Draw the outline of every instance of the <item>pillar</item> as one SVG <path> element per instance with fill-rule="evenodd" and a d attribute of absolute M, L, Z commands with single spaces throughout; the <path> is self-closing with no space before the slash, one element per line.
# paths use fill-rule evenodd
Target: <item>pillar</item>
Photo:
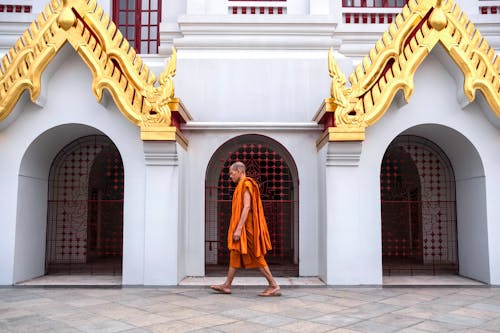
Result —
<path fill-rule="evenodd" d="M 371 284 L 381 284 L 381 273 L 378 268 L 380 259 L 377 255 L 377 251 L 379 244 L 375 238 L 365 234 L 372 231 L 360 219 L 360 213 L 363 208 L 362 195 L 363 185 L 359 167 L 362 149 L 362 141 L 347 141 L 345 142 L 329 142 L 321 149 L 326 149 L 325 160 L 325 195 L 323 237 L 323 248 L 325 252 L 322 256 L 325 267 L 323 272 L 325 281 L 328 285 L 348 285 Z"/>
<path fill-rule="evenodd" d="M 145 197 L 145 232 L 144 285 L 177 285 L 179 264 L 178 258 L 179 200 L 179 178 L 178 145 L 175 141 L 144 141 L 145 167 L 146 172 Z"/>

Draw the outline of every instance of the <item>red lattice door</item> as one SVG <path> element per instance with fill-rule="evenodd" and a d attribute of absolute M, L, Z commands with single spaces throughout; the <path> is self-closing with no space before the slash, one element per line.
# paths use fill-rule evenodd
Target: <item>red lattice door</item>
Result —
<path fill-rule="evenodd" d="M 222 162 L 223 166 L 219 178 L 217 188 L 207 187 L 207 198 L 214 198 L 215 202 L 207 202 L 206 249 L 206 262 L 221 265 L 227 265 L 229 261 L 229 253 L 227 249 L 227 233 L 231 215 L 231 207 L 232 197 L 235 187 L 229 177 L 229 168 L 236 160 L 245 163 L 247 169 L 246 174 L 256 180 L 260 188 L 264 211 L 266 218 L 273 248 L 265 257 L 270 266 L 277 265 L 287 266 L 287 272 L 280 272 L 284 275 L 298 275 L 297 267 L 294 263 L 294 223 L 295 219 L 294 212 L 296 202 L 294 196 L 294 181 L 289 167 L 281 155 L 276 151 L 261 144 L 248 143 L 241 146 L 227 155 Z"/>
<path fill-rule="evenodd" d="M 453 171 L 450 162 L 441 150 L 433 143 L 423 138 L 411 136 L 402 136 L 395 140 L 388 149 L 383 159 L 380 176 L 381 188 L 382 248 L 383 269 L 385 274 L 422 274 L 458 273 L 455 196 L 455 187 Z"/>
<path fill-rule="evenodd" d="M 91 136 L 82 138 L 65 147 L 59 154 L 52 165 L 49 186 L 46 262 L 46 270 L 48 274 L 121 274 L 121 269 L 123 234 L 123 164 L 119 153 L 115 146 L 104 136 Z"/>

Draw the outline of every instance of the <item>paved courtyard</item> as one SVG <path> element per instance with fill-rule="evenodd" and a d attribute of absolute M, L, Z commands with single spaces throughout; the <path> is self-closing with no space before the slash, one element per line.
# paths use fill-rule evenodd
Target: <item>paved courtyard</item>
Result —
<path fill-rule="evenodd" d="M 463 287 L 367 287 L 345 288 L 318 286 L 284 287 L 282 297 L 261 298 L 256 295 L 263 287 L 242 286 L 233 288 L 233 295 L 220 295 L 203 286 L 187 286 L 158 288 L 148 287 L 76 287 L 70 288 L 54 287 L 24 286 L 0 288 L 0 332 L 122 332 L 133 333 L 158 332 L 369 332 L 500 332 L 500 289 L 481 286 Z"/>

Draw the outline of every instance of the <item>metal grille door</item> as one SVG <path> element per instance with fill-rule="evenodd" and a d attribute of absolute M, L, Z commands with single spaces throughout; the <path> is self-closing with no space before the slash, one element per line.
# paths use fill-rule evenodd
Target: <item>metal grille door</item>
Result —
<path fill-rule="evenodd" d="M 454 174 L 448 159 L 438 146 L 428 140 L 413 136 L 402 136 L 393 141 L 384 156 L 381 169 L 382 246 L 383 266 L 385 274 L 421 274 L 458 273 L 456 217 L 455 196 L 455 183 Z"/>
<path fill-rule="evenodd" d="M 294 181 L 289 167 L 281 155 L 276 151 L 262 144 L 256 143 L 244 143 L 228 154 L 220 161 L 222 166 L 216 187 L 206 186 L 207 209 L 206 228 L 206 264 L 228 265 L 229 259 L 229 253 L 227 249 L 227 233 L 231 215 L 231 208 L 232 198 L 235 187 L 229 177 L 229 168 L 235 161 L 242 161 L 246 166 L 247 170 L 246 175 L 256 180 L 260 188 L 264 211 L 266 218 L 273 248 L 267 255 L 266 259 L 270 265 L 284 265 L 293 266 L 292 271 L 283 274 L 297 275 L 298 273 L 294 258 L 294 228 L 296 200 L 294 196 Z"/>
<path fill-rule="evenodd" d="M 123 241 L 123 165 L 119 152 L 109 139 L 103 136 L 90 136 L 79 139 L 65 147 L 55 159 L 51 169 L 49 188 L 46 258 L 46 274 L 121 274 L 122 245 Z"/>

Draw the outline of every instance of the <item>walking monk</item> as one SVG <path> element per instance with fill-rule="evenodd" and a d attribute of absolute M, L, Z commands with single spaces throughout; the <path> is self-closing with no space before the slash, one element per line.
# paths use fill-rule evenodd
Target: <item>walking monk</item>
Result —
<path fill-rule="evenodd" d="M 255 180 L 246 176 L 246 166 L 241 162 L 237 162 L 232 164 L 229 170 L 229 175 L 231 179 L 237 186 L 233 195 L 232 206 L 232 213 L 228 233 L 228 247 L 230 251 L 230 258 L 228 274 L 224 284 L 211 286 L 212 289 L 220 293 L 231 294 L 231 284 L 236 273 L 239 268 L 258 268 L 267 280 L 269 285 L 259 296 L 281 296 L 280 288 L 273 277 L 264 256 L 272 247 L 266 221 L 264 216 L 263 209 L 258 186 Z"/>

